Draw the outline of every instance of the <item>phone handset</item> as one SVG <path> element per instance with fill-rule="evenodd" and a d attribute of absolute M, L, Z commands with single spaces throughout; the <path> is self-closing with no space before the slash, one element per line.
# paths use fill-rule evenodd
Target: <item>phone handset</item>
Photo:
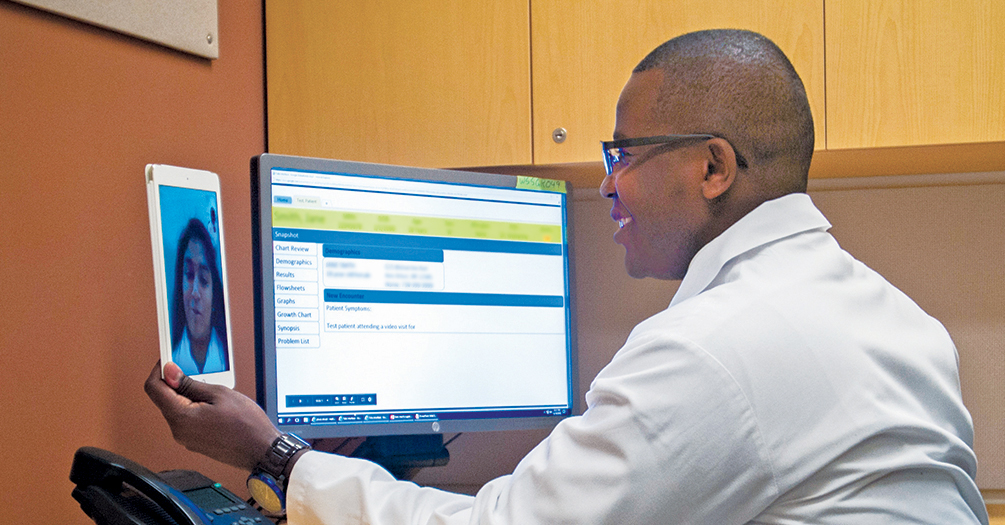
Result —
<path fill-rule="evenodd" d="M 148 498 L 177 523 L 183 525 L 209 525 L 213 520 L 176 488 L 170 486 L 155 474 L 141 465 L 103 449 L 92 447 L 82 447 L 76 452 L 69 479 L 77 485 L 73 494 L 87 514 L 97 521 L 99 516 L 111 523 L 145 523 L 134 518 L 137 511 L 130 503 L 124 504 L 121 495 L 124 483 Z M 120 516 L 121 520 L 115 520 L 114 515 Z"/>

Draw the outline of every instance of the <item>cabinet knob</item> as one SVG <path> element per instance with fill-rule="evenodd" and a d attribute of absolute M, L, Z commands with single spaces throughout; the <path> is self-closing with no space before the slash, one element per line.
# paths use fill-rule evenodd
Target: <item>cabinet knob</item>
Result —
<path fill-rule="evenodd" d="M 561 144 L 566 140 L 567 136 L 567 129 L 559 127 L 555 129 L 552 134 L 552 137 L 555 143 Z"/>

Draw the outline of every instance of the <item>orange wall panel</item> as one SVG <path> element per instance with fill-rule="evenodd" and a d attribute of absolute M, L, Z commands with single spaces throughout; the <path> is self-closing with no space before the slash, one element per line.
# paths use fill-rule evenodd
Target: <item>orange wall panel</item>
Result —
<path fill-rule="evenodd" d="M 0 494 L 21 509 L 31 509 L 31 523 L 91 523 L 70 495 L 68 475 L 74 451 L 85 444 L 110 449 L 155 469 L 186 468 L 201 470 L 242 495 L 244 474 L 186 451 L 172 440 L 168 427 L 141 388 L 158 357 L 158 346 L 150 239 L 143 174 L 146 163 L 164 163 L 216 171 L 221 177 L 238 390 L 254 396 L 249 159 L 264 150 L 264 80 L 260 2 L 220 2 L 219 10 L 220 59 L 209 61 L 23 6 L 0 0 L 0 245 L 0 365 L 4 378 L 0 393 L 0 431 L 8 443 Z"/>

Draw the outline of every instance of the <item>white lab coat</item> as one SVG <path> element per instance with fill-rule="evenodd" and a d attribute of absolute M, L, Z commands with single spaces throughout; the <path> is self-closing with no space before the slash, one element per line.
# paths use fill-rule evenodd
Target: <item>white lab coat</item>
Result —
<path fill-rule="evenodd" d="M 289 524 L 504 524 L 575 523 L 670 524 L 814 523 L 820 525 L 877 523 L 986 524 L 988 518 L 975 482 L 972 421 L 961 400 L 955 347 L 944 327 L 888 282 L 843 251 L 826 231 L 830 226 L 806 194 L 793 194 L 761 205 L 698 252 L 668 309 L 639 324 L 608 366 L 599 373 L 588 392 L 586 413 L 563 421 L 507 475 L 487 483 L 474 498 L 396 481 L 379 467 L 364 461 L 315 452 L 304 454 L 292 472 L 288 500 Z"/>

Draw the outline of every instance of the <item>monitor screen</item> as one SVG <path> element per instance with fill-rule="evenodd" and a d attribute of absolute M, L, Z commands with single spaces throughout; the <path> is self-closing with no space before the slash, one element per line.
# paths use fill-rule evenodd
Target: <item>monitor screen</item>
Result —
<path fill-rule="evenodd" d="M 569 194 L 566 182 L 529 177 L 393 166 L 266 154 L 252 159 L 258 401 L 281 429 L 307 438 L 420 434 L 547 427 L 572 414 L 576 375 L 571 272 Z"/>

